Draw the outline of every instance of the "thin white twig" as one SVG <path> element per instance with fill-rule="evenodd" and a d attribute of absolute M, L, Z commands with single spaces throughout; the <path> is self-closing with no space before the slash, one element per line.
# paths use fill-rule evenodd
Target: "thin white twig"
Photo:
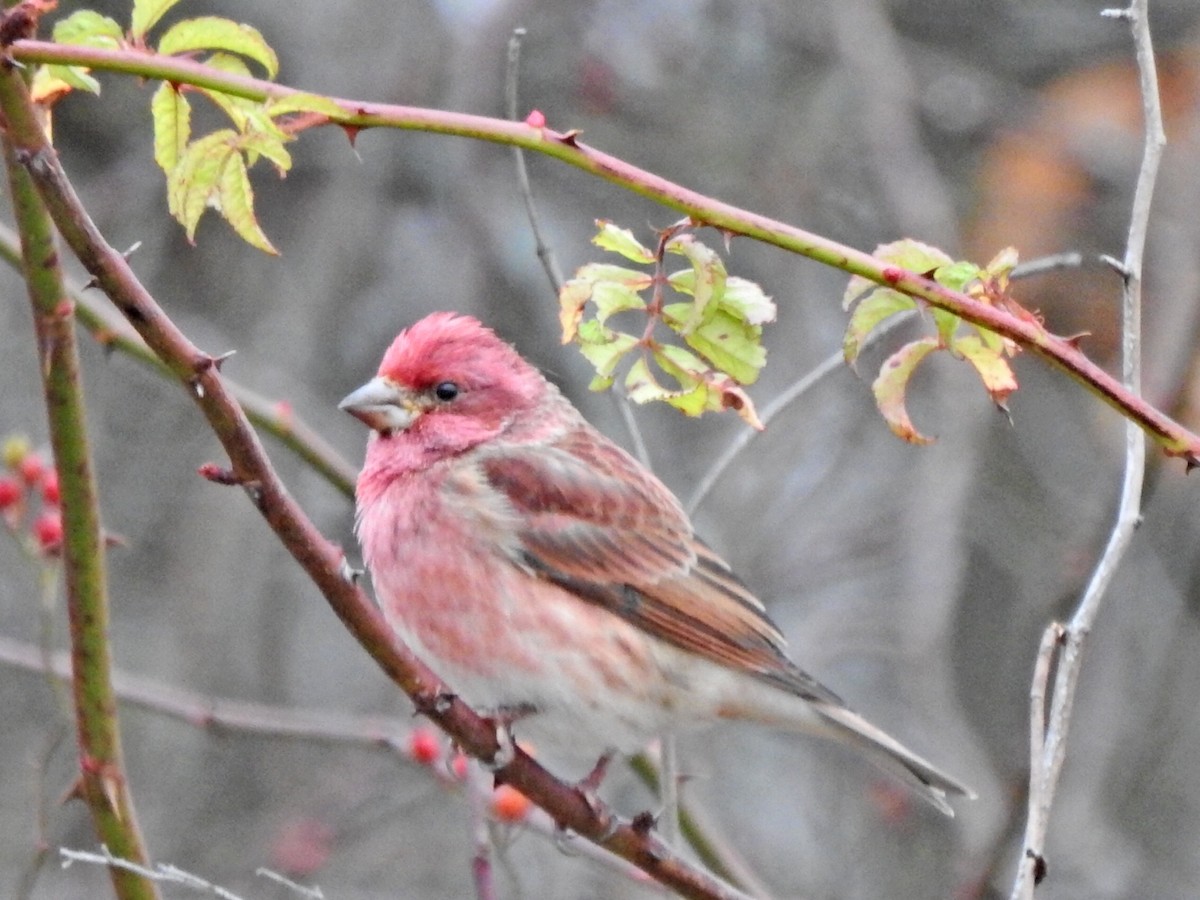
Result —
<path fill-rule="evenodd" d="M 1145 463 L 1145 438 L 1138 425 L 1125 421 L 1125 469 L 1115 525 L 1076 610 L 1063 632 L 1049 713 L 1033 725 L 1045 735 L 1040 757 L 1031 763 L 1029 811 L 1024 848 L 1012 891 L 1012 900 L 1031 900 L 1035 886 L 1046 873 L 1045 834 L 1062 767 L 1084 647 L 1105 593 L 1141 519 L 1140 507 Z M 1147 15 L 1148 0 L 1134 0 L 1126 10 L 1106 10 L 1104 15 L 1129 21 L 1133 35 L 1145 115 L 1144 151 L 1135 191 L 1124 258 L 1119 267 L 1124 283 L 1123 304 L 1122 376 L 1125 386 L 1135 394 L 1140 391 L 1141 287 L 1144 252 L 1153 190 L 1165 141 L 1153 49 Z"/>

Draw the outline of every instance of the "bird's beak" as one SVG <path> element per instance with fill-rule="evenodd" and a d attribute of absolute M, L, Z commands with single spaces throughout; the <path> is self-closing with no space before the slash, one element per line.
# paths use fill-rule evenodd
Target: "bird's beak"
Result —
<path fill-rule="evenodd" d="M 373 379 L 348 395 L 339 403 L 338 408 L 349 413 L 374 430 L 386 434 L 407 429 L 418 417 L 422 411 L 411 394 L 389 379 L 380 376 Z"/>

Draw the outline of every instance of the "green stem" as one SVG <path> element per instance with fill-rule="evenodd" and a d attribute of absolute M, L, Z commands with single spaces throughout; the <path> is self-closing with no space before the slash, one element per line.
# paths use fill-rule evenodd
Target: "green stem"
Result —
<path fill-rule="evenodd" d="M 577 132 L 537 128 L 518 122 L 452 112 L 333 98 L 346 114 L 333 120 L 315 114 L 299 119 L 300 127 L 331 123 L 354 129 L 386 127 L 460 136 L 513 146 L 547 155 L 689 216 L 694 221 L 779 247 L 914 296 L 1012 340 L 1056 366 L 1141 428 L 1170 455 L 1184 457 L 1190 465 L 1200 464 L 1200 438 L 1158 410 L 1082 354 L 1073 343 L 1053 335 L 1032 317 L 1022 317 L 942 286 L 918 274 L 890 266 L 864 252 L 695 192 L 577 141 Z M 108 50 L 19 39 L 8 48 L 12 57 L 23 63 L 73 65 L 206 88 L 261 102 L 298 93 L 295 89 L 271 82 L 225 73 L 188 59 L 158 55 L 146 50 Z"/>
<path fill-rule="evenodd" d="M 145 866 L 147 860 L 123 766 L 108 638 L 109 617 L 104 543 L 87 431 L 74 326 L 74 306 L 65 296 L 52 225 L 37 192 L 11 144 L 6 139 L 4 149 L 14 210 L 22 238 L 24 273 L 32 307 L 53 453 L 59 477 L 64 531 L 62 550 L 70 627 L 74 702 L 80 769 L 77 792 L 88 805 L 99 840 L 118 856 Z M 159 897 L 153 881 L 114 867 L 110 871 L 116 895 L 124 900 Z M 24 80 L 9 66 L 0 75 L 0 105 L 8 116 L 14 95 L 20 98 L 25 92 Z"/>

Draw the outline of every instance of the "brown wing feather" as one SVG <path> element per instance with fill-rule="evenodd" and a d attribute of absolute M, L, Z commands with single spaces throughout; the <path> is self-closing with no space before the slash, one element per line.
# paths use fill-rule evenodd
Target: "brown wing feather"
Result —
<path fill-rule="evenodd" d="M 537 574 L 614 613 L 672 645 L 771 682 L 808 698 L 840 703 L 837 697 L 795 666 L 784 654 L 784 639 L 760 603 L 723 560 L 696 537 L 685 513 L 670 491 L 620 448 L 590 430 L 576 430 L 555 443 L 523 453 L 510 447 L 481 458 L 481 469 L 493 488 L 503 493 L 521 516 L 522 562 Z"/>

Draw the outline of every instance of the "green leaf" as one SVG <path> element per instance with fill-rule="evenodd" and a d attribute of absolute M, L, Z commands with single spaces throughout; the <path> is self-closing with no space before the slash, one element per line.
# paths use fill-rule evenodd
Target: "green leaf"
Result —
<path fill-rule="evenodd" d="M 278 251 L 272 245 L 258 223 L 253 206 L 253 190 L 250 183 L 245 162 L 240 153 L 233 153 L 227 156 L 221 173 L 218 188 L 219 211 L 243 240 L 260 250 L 273 255 L 278 255 Z"/>
<path fill-rule="evenodd" d="M 931 311 L 940 340 L 943 346 L 949 346 L 954 339 L 954 335 L 962 321 L 959 317 L 945 310 L 933 307 Z"/>
<path fill-rule="evenodd" d="M 134 0 L 131 23 L 131 34 L 136 39 L 142 39 L 145 35 L 179 0 Z"/>
<path fill-rule="evenodd" d="M 1002 354 L 987 346 L 977 335 L 965 335 L 954 342 L 952 349 L 963 357 L 975 368 L 992 399 L 1001 409 L 1006 409 L 1007 398 L 1017 389 L 1018 384 L 1010 366 Z"/>
<path fill-rule="evenodd" d="M 237 146 L 238 134 L 230 129 L 222 129 L 197 140 L 188 146 L 168 178 L 168 200 L 170 212 L 184 226 L 189 242 L 193 243 L 196 226 L 205 209 L 215 200 L 224 168 L 230 156 L 238 154 Z"/>
<path fill-rule="evenodd" d="M 346 117 L 349 113 L 329 97 L 310 93 L 298 92 L 284 97 L 268 101 L 267 108 L 267 114 L 273 118 L 291 113 L 304 112 L 318 113 L 332 119 L 340 119 Z"/>
<path fill-rule="evenodd" d="M 245 56 L 259 63 L 266 71 L 268 78 L 274 78 L 278 72 L 278 58 L 259 31 L 250 26 L 219 17 L 200 17 L 182 21 L 171 27 L 159 40 L 158 51 L 163 54 L 171 55 L 200 50 L 223 50 Z"/>
<path fill-rule="evenodd" d="M 915 301 L 910 297 L 892 289 L 880 288 L 875 290 L 857 305 L 850 318 L 843 340 L 843 355 L 847 363 L 851 365 L 855 363 L 868 336 L 882 322 L 893 315 L 915 308 Z"/>
<path fill-rule="evenodd" d="M 245 135 L 241 143 L 242 149 L 247 155 L 247 165 L 251 167 L 260 155 L 270 161 L 274 166 L 279 176 L 283 178 L 292 166 L 292 158 L 281 140 L 276 135 L 264 132 L 252 132 Z"/>
<path fill-rule="evenodd" d="M 605 327 L 599 322 L 593 319 L 581 324 L 578 330 L 580 351 L 585 358 L 589 360 L 601 378 L 607 380 L 611 385 L 611 377 L 621 358 L 636 346 L 639 341 L 634 336 L 614 331 Z"/>
<path fill-rule="evenodd" d="M 596 319 L 603 323 L 612 315 L 621 312 L 637 309 L 645 309 L 645 301 L 636 291 L 624 284 L 611 281 L 599 281 L 594 286 L 591 299 L 596 305 Z"/>
<path fill-rule="evenodd" d="M 77 89 L 98 95 L 101 89 L 100 84 L 85 67 L 71 67 L 55 65 L 47 65 L 39 68 L 35 74 L 31 94 L 36 101 L 41 102 L 53 95 L 65 93 L 67 89 Z"/>
<path fill-rule="evenodd" d="M 727 274 L 723 262 L 715 252 L 689 234 L 683 234 L 669 240 L 665 249 L 669 252 L 685 256 L 691 262 L 693 275 L 690 280 L 686 278 L 670 280 L 675 289 L 693 296 L 692 310 L 677 329 L 681 335 L 687 335 L 701 324 L 710 315 L 710 307 L 723 299 Z"/>
<path fill-rule="evenodd" d="M 757 380 L 759 374 L 766 361 L 766 350 L 761 344 L 761 327 L 749 324 L 723 310 L 719 310 L 684 338 L 686 343 L 719 370 L 727 374 L 740 384 L 750 384 Z M 686 310 L 689 304 L 672 304 L 664 309 L 664 320 L 668 321 Z"/>
<path fill-rule="evenodd" d="M 949 289 L 962 292 L 968 284 L 980 277 L 981 271 L 977 265 L 967 261 L 959 261 L 946 265 L 940 266 L 934 273 L 934 280 Z"/>
<path fill-rule="evenodd" d="M 770 297 L 755 282 L 736 276 L 726 277 L 724 296 L 721 301 L 722 308 L 729 310 L 738 317 L 753 325 L 761 325 L 775 320 L 777 309 Z"/>
<path fill-rule="evenodd" d="M 154 156 L 156 162 L 168 176 L 174 170 L 185 150 L 190 139 L 190 106 L 185 97 L 169 83 L 163 81 L 153 96 L 151 106 L 154 130 Z"/>
<path fill-rule="evenodd" d="M 61 44 L 116 49 L 120 47 L 124 37 L 121 27 L 115 20 L 91 10 L 79 10 L 68 17 L 56 23 L 52 32 L 54 42 Z"/>
<path fill-rule="evenodd" d="M 620 254 L 631 261 L 647 264 L 655 262 L 655 253 L 637 241 L 629 229 L 620 228 L 608 220 L 595 220 L 600 232 L 591 241 L 597 246 Z"/>
<path fill-rule="evenodd" d="M 560 307 L 560 321 L 563 331 L 562 343 L 568 343 L 574 338 L 586 304 L 592 298 L 598 284 L 608 283 L 638 292 L 652 283 L 652 278 L 648 273 L 608 264 L 593 263 L 582 266 L 577 271 L 575 277 L 565 282 L 560 289 L 559 297 Z M 639 298 L 638 302 L 644 309 L 644 304 Z"/>
<path fill-rule="evenodd" d="M 656 400 L 662 400 L 670 393 L 655 380 L 650 372 L 648 364 L 645 357 L 639 357 L 633 364 L 625 377 L 624 386 L 627 397 L 633 402 L 642 404 Z"/>
<path fill-rule="evenodd" d="M 872 255 L 876 258 L 919 274 L 931 273 L 941 267 L 954 264 L 952 258 L 938 247 L 907 238 L 876 247 Z"/>
<path fill-rule="evenodd" d="M 917 431 L 910 420 L 906 407 L 906 390 L 913 371 L 927 355 L 939 346 L 936 338 L 924 338 L 906 344 L 888 358 L 882 365 L 878 376 L 872 386 L 877 406 L 892 432 L 904 440 L 919 445 L 931 444 L 933 440 Z"/>

